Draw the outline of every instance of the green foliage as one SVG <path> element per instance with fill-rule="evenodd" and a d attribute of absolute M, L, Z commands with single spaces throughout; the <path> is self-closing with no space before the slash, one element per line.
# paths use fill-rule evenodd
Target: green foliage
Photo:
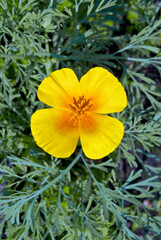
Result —
<path fill-rule="evenodd" d="M 160 3 L 156 4 L 155 1 L 139 0 L 132 1 L 117 0 L 74 0 L 59 1 L 45 0 L 0 0 L 0 7 L 0 131 L 1 135 L 0 142 L 1 163 L 0 168 L 0 223 L 0 239 L 27 240 L 57 240 L 89 240 L 93 239 L 126 240 L 152 239 L 157 240 L 161 238 L 161 210 L 160 188 L 161 167 L 157 167 L 161 161 L 160 153 L 161 131 L 161 85 L 159 79 L 159 73 L 161 76 L 161 57 L 160 50 L 161 36 Z M 71 67 L 80 77 L 92 67 L 97 65 L 104 67 L 115 74 L 122 83 L 126 90 L 128 98 L 128 106 L 123 112 L 111 115 L 121 120 L 126 128 L 123 140 L 117 149 L 103 160 L 95 161 L 85 158 L 79 145 L 74 154 L 68 159 L 57 159 L 46 154 L 43 150 L 36 146 L 30 131 L 30 118 L 34 111 L 46 107 L 36 98 L 37 89 L 41 81 L 53 71 L 65 67 Z M 147 75 L 151 67 L 153 76 Z M 121 167 L 123 163 L 126 167 L 122 173 Z"/>

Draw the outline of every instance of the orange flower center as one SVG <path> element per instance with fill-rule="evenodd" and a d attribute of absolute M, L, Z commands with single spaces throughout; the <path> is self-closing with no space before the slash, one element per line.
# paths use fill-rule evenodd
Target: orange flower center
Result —
<path fill-rule="evenodd" d="M 73 99 L 73 103 L 68 105 L 70 106 L 70 107 L 72 111 L 73 115 L 73 117 L 77 117 L 82 118 L 84 116 L 85 112 L 86 112 L 91 108 L 92 104 L 90 104 L 90 102 L 92 98 L 87 100 L 87 99 L 84 98 L 84 95 L 81 96 L 80 95 L 77 101 L 74 96 Z"/>

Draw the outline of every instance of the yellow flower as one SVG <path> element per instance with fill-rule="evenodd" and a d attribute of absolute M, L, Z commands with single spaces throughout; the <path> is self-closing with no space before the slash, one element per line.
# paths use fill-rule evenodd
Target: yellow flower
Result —
<path fill-rule="evenodd" d="M 38 110 L 31 116 L 31 131 L 38 146 L 48 153 L 59 158 L 65 158 L 70 156 L 75 150 L 80 136 L 82 148 L 87 157 L 93 159 L 99 159 L 114 151 L 121 142 L 124 132 L 124 126 L 120 121 L 110 116 L 103 115 L 121 111 L 127 106 L 127 99 L 125 90 L 119 81 L 106 69 L 99 67 L 95 67 L 90 70 L 83 76 L 79 82 L 73 70 L 66 68 L 52 72 L 49 77 L 45 78 L 39 86 L 37 94 L 40 101 L 52 107 L 52 108 Z"/>

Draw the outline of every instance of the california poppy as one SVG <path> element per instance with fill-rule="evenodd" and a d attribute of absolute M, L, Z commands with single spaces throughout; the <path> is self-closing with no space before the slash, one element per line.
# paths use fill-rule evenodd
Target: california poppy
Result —
<path fill-rule="evenodd" d="M 31 117 L 31 131 L 38 146 L 48 153 L 59 158 L 65 158 L 70 156 L 75 151 L 79 138 L 84 152 L 87 157 L 93 159 L 99 159 L 114 151 L 120 143 L 123 137 L 124 131 L 124 126 L 119 120 L 104 114 L 108 114 L 121 111 L 127 106 L 127 100 L 126 93 L 123 87 L 116 77 L 107 70 L 101 67 L 95 67 L 90 70 L 81 78 L 79 82 L 73 70 L 68 68 L 64 68 L 53 72 L 41 82 L 37 93 L 39 100 L 53 108 L 37 110 Z"/>

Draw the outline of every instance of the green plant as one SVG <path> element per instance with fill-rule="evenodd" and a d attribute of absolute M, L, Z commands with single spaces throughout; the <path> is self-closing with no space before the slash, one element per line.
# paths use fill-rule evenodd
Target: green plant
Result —
<path fill-rule="evenodd" d="M 1 191 L 0 200 L 1 218 L 0 229 L 1 239 L 16 240 L 43 239 L 80 240 L 101 239 L 118 240 L 135 239 L 159 240 L 161 236 L 160 193 L 161 184 L 159 180 L 161 175 L 160 160 L 161 123 L 160 96 L 161 85 L 159 81 L 148 75 L 148 70 L 152 67 L 152 73 L 156 72 L 158 79 L 161 72 L 161 65 L 160 45 L 161 33 L 159 15 L 160 4 L 156 5 L 155 1 L 138 0 L 134 1 L 112 0 L 91 1 L 87 0 L 50 1 L 34 0 L 1 0 L 0 5 L 0 108 L 1 136 L 0 143 L 1 160 L 0 173 Z M 30 117 L 34 111 L 45 106 L 38 100 L 36 95 L 38 86 L 43 79 L 53 71 L 65 67 L 73 68 L 79 78 L 93 66 L 101 66 L 106 68 L 114 74 L 122 83 L 126 90 L 128 98 L 128 106 L 123 112 L 111 115 L 121 120 L 125 127 L 125 135 L 119 147 L 107 157 L 98 161 L 93 161 L 85 158 L 79 145 L 74 154 L 68 159 L 63 160 L 52 157 L 36 146 L 30 131 Z M 129 10 L 136 10 L 139 17 L 131 16 Z M 129 172 L 128 177 L 125 170 L 121 172 L 121 164 L 124 164 Z M 146 200 L 149 205 L 144 204 Z"/>

